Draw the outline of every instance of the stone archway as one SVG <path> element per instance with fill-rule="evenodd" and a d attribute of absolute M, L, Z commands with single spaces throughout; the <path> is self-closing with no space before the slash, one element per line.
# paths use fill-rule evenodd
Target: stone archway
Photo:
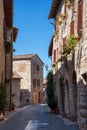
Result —
<path fill-rule="evenodd" d="M 72 115 L 71 116 L 72 120 L 77 120 L 77 78 L 75 70 L 73 70 L 72 77 L 72 108 L 73 112 L 72 110 Z"/>
<path fill-rule="evenodd" d="M 59 97 L 61 101 L 61 109 L 63 116 L 65 114 L 64 107 L 64 100 L 65 96 L 64 83 L 64 77 L 62 75 L 59 80 L 60 92 L 60 97 Z"/>
<path fill-rule="evenodd" d="M 67 78 L 65 81 L 65 113 L 68 118 L 70 115 L 70 108 L 69 95 L 69 86 Z"/>

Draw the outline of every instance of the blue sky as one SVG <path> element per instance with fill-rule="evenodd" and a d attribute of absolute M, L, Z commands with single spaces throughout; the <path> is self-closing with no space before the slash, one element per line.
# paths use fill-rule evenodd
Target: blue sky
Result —
<path fill-rule="evenodd" d="M 51 61 L 49 57 L 48 56 L 48 48 L 51 38 L 53 31 L 53 25 L 49 23 L 48 18 L 49 13 L 51 6 L 52 0 L 14 0 L 14 26 L 18 28 L 19 30 L 16 42 L 14 44 L 14 49 L 17 51 L 13 54 L 15 55 L 24 54 L 37 54 L 41 59 L 44 63 L 45 65 L 48 64 L 50 70 L 51 65 Z M 46 77 L 47 72 L 46 72 L 44 68 L 44 77 Z"/>

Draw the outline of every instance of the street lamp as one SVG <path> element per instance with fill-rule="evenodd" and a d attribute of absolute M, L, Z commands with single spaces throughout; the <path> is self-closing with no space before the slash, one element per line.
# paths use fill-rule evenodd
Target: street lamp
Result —
<path fill-rule="evenodd" d="M 46 63 L 45 68 L 47 72 L 48 70 L 48 65 Z"/>

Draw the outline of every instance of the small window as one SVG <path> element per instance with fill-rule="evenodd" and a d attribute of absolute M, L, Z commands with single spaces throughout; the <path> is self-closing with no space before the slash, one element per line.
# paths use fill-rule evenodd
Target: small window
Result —
<path fill-rule="evenodd" d="M 35 75 L 35 63 L 33 63 L 33 72 Z"/>
<path fill-rule="evenodd" d="M 33 79 L 33 87 L 36 87 L 36 79 Z"/>
<path fill-rule="evenodd" d="M 40 66 L 38 65 L 36 65 L 36 70 L 39 71 L 40 71 Z"/>
<path fill-rule="evenodd" d="M 40 86 L 40 80 L 41 79 L 37 80 L 37 86 Z"/>

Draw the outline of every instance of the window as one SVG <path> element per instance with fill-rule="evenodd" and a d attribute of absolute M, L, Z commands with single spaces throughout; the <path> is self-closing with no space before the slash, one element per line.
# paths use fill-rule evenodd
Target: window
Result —
<path fill-rule="evenodd" d="M 37 80 L 37 86 L 40 86 L 40 80 L 41 79 Z"/>
<path fill-rule="evenodd" d="M 33 63 L 33 72 L 35 75 L 35 63 Z"/>
<path fill-rule="evenodd" d="M 58 48 L 54 50 L 54 61 L 53 59 L 54 63 L 57 61 L 58 57 Z"/>
<path fill-rule="evenodd" d="M 36 71 L 40 71 L 40 66 L 38 65 L 36 65 Z"/>
<path fill-rule="evenodd" d="M 54 62 L 56 62 L 56 50 L 54 50 Z"/>
<path fill-rule="evenodd" d="M 36 79 L 33 79 L 33 87 L 36 87 Z"/>
<path fill-rule="evenodd" d="M 80 0 L 78 2 L 78 9 L 77 22 L 77 33 L 79 33 L 81 31 L 82 27 L 83 14 L 83 2 L 84 1 Z"/>

